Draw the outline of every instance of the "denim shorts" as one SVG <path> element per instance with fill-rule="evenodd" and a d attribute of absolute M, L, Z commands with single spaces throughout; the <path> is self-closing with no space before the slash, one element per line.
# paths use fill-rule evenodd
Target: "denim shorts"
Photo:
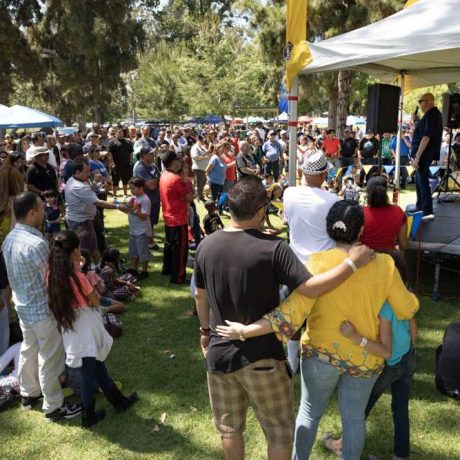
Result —
<path fill-rule="evenodd" d="M 102 296 L 99 301 L 101 306 L 106 307 L 111 306 L 112 304 L 112 299 L 111 299 L 107 297 Z"/>

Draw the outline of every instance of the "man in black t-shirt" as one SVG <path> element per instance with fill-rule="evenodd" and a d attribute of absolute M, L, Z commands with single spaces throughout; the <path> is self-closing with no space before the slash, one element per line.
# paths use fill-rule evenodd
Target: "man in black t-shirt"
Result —
<path fill-rule="evenodd" d="M 247 339 L 240 333 L 240 340 L 227 340 L 217 335 L 216 327 L 230 321 L 248 324 L 260 318 L 279 304 L 279 286 L 283 285 L 304 295 L 315 297 L 331 290 L 350 276 L 353 271 L 346 262 L 319 277 L 312 277 L 284 240 L 262 233 L 260 226 L 264 221 L 267 202 L 265 189 L 258 178 L 248 176 L 238 181 L 229 192 L 229 206 L 232 218 L 230 226 L 207 237 L 201 242 L 197 252 L 195 267 L 196 301 L 200 324 L 201 346 L 206 359 L 209 391 L 214 422 L 220 434 L 226 458 L 244 459 L 244 444 L 243 435 L 247 409 L 250 403 L 254 408 L 268 443 L 268 459 L 289 459 L 293 442 L 294 416 L 290 371 L 285 359 L 283 347 L 273 334 Z M 349 254 L 354 263 L 360 264 L 369 260 L 369 250 L 364 247 L 356 247 Z"/>
<path fill-rule="evenodd" d="M 107 150 L 112 155 L 113 163 L 112 171 L 113 189 L 114 196 L 116 196 L 118 188 L 119 182 L 122 181 L 124 194 L 126 197 L 128 184 L 132 176 L 132 166 L 131 161 L 133 150 L 133 146 L 130 140 L 124 138 L 123 127 L 118 127 L 116 131 L 116 137 L 111 139 L 109 142 Z"/>
<path fill-rule="evenodd" d="M 39 195 L 46 190 L 52 190 L 57 192 L 58 190 L 57 176 L 55 170 L 48 162 L 49 151 L 48 151 L 47 147 L 42 146 L 32 148 L 31 156 L 33 163 L 28 169 L 26 175 L 26 182 L 28 190 L 33 192 Z"/>
<path fill-rule="evenodd" d="M 416 171 L 415 178 L 416 182 L 417 204 L 416 202 L 417 210 L 423 211 L 423 220 L 429 220 L 434 219 L 431 191 L 429 183 L 429 168 L 433 160 L 438 160 L 442 141 L 443 124 L 442 115 L 435 105 L 434 97 L 431 93 L 427 93 L 422 96 L 418 102 L 424 114 L 422 118 L 416 125 L 412 139 L 411 154 L 413 158 L 412 165 Z"/>
<path fill-rule="evenodd" d="M 366 165 L 373 165 L 377 164 L 378 159 L 379 147 L 379 141 L 375 137 L 373 133 L 369 133 L 364 136 L 361 140 L 358 147 L 361 164 Z"/>
<path fill-rule="evenodd" d="M 344 138 L 340 142 L 341 147 L 340 152 L 340 161 L 342 168 L 350 166 L 354 164 L 354 160 L 357 156 L 358 142 L 356 139 L 351 137 L 351 132 L 348 128 L 344 130 Z"/>

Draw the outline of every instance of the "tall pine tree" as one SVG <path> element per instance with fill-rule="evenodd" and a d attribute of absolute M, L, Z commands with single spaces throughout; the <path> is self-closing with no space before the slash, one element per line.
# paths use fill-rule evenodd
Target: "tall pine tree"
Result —
<path fill-rule="evenodd" d="M 115 93 L 124 86 L 121 74 L 137 68 L 136 53 L 141 48 L 145 35 L 141 24 L 135 17 L 134 12 L 138 2 L 122 0 L 105 0 L 76 2 L 72 0 L 48 0 L 44 16 L 34 38 L 38 46 L 50 50 L 50 71 L 53 77 L 43 82 L 43 92 L 45 99 L 52 101 L 58 115 L 69 121 L 76 117 L 83 122 L 89 112 L 95 121 L 103 121 Z"/>

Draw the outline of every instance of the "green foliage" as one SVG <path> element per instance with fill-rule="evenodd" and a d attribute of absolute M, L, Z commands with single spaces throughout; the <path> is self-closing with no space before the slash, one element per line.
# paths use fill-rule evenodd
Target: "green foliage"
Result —
<path fill-rule="evenodd" d="M 159 39 L 176 43 L 191 40 L 194 36 L 200 23 L 202 25 L 204 16 L 213 17 L 217 17 L 223 25 L 231 25 L 233 16 L 232 6 L 235 0 L 169 0 L 165 6 L 161 9 L 153 12 L 152 18 L 155 30 L 151 31 L 150 35 L 153 44 Z"/>
<path fill-rule="evenodd" d="M 184 76 L 181 64 L 183 63 L 182 49 L 177 46 L 171 46 L 164 42 L 160 42 L 155 51 L 143 55 L 139 61 L 139 73 L 137 78 L 134 83 L 134 93 L 138 101 L 138 111 L 141 116 L 149 119 L 151 118 L 177 120 L 183 115 L 188 112 L 188 105 L 183 96 L 184 92 Z"/>
<path fill-rule="evenodd" d="M 49 0 L 43 21 L 39 24 L 39 32 L 36 36 L 37 42 L 43 47 L 51 50 L 55 53 L 49 59 L 52 76 L 42 85 L 45 99 L 53 102 L 59 115 L 68 120 L 77 114 L 85 114 L 87 110 L 93 109 L 94 117 L 100 121 L 112 101 L 112 93 L 122 85 L 121 73 L 136 68 L 136 52 L 142 45 L 144 34 L 141 26 L 132 16 L 133 3 L 121 0 L 101 0 L 97 2 L 87 2 L 83 9 L 80 3 L 69 0 Z"/>
<path fill-rule="evenodd" d="M 245 40 L 239 28 L 222 27 L 220 18 L 215 13 L 209 13 L 203 18 L 195 18 L 195 34 L 191 40 L 172 43 L 160 42 L 155 50 L 140 56 L 139 77 L 135 85 L 135 92 L 139 97 L 139 112 L 143 117 L 164 118 L 175 120 L 182 116 L 189 115 L 197 116 L 211 114 L 229 115 L 235 112 L 235 107 L 244 107 L 258 105 L 266 101 L 267 68 L 262 60 L 257 46 Z"/>
<path fill-rule="evenodd" d="M 415 90 L 410 91 L 405 96 L 404 104 L 406 113 L 413 113 L 416 107 L 418 107 L 418 101 L 423 94 L 428 93 L 432 93 L 435 99 L 435 103 L 438 108 L 442 109 L 442 104 L 443 94 L 449 91 L 448 85 L 437 85 L 423 88 L 419 88 Z"/>
<path fill-rule="evenodd" d="M 0 103 L 9 104 L 11 93 L 13 89 L 13 81 L 17 78 L 26 78 L 34 82 L 38 82 L 43 75 L 43 68 L 40 64 L 39 56 L 37 52 L 31 45 L 28 35 L 33 26 L 42 16 L 39 0 L 16 0 L 12 1 L 4 0 L 0 0 L 0 53 L 1 57 L 0 74 Z"/>

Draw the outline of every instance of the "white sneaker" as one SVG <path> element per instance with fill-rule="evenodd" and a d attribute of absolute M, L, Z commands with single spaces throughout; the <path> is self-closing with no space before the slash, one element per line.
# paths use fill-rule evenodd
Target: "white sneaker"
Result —
<path fill-rule="evenodd" d="M 424 215 L 422 218 L 422 220 L 426 221 L 430 221 L 435 219 L 435 215 L 433 214 L 427 214 L 429 215 Z"/>

